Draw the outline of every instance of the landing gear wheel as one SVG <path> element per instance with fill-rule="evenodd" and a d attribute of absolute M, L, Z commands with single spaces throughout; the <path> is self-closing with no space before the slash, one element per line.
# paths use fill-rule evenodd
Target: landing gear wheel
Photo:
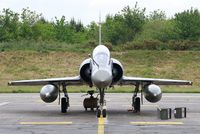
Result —
<path fill-rule="evenodd" d="M 67 111 L 67 101 L 65 100 L 68 100 L 64 97 L 62 98 L 61 99 L 61 113 L 66 113 Z"/>
<path fill-rule="evenodd" d="M 106 116 L 106 109 L 103 109 L 102 112 L 103 118 L 107 117 Z"/>
<path fill-rule="evenodd" d="M 99 108 L 97 111 L 97 118 L 100 118 L 101 114 L 101 110 Z"/>
<path fill-rule="evenodd" d="M 69 99 L 68 94 L 65 83 L 62 84 L 63 89 L 64 97 L 61 98 L 61 113 L 66 113 L 69 106 Z"/>
<path fill-rule="evenodd" d="M 140 98 L 138 97 L 136 97 L 134 103 L 134 108 L 135 112 L 140 112 Z"/>

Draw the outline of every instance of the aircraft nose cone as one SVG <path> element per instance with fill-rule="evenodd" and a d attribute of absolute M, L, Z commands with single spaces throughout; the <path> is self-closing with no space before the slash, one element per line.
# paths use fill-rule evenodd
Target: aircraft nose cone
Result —
<path fill-rule="evenodd" d="M 106 70 L 101 69 L 97 70 L 97 71 L 93 73 L 92 78 L 93 84 L 99 88 L 105 88 L 109 86 L 110 86 L 110 85 L 112 81 L 112 76 L 111 72 L 110 72 Z"/>

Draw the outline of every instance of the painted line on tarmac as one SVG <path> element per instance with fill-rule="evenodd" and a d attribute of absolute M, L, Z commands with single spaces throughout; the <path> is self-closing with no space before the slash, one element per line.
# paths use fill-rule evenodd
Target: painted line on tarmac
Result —
<path fill-rule="evenodd" d="M 102 116 L 98 118 L 98 134 L 104 134 L 104 123 L 105 125 L 104 121 L 105 122 L 103 117 Z"/>
<path fill-rule="evenodd" d="M 0 102 L 0 106 L 3 106 L 9 104 L 11 102 L 2 102 L 1 104 Z"/>
<path fill-rule="evenodd" d="M 181 122 L 130 122 L 130 124 L 135 125 L 182 125 L 185 123 Z"/>
<path fill-rule="evenodd" d="M 19 122 L 19 124 L 24 125 L 69 125 L 73 123 L 71 122 Z"/>

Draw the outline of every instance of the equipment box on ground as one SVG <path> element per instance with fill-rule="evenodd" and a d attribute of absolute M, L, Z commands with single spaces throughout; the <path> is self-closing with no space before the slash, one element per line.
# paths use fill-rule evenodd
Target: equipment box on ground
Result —
<path fill-rule="evenodd" d="M 157 108 L 158 118 L 161 118 L 159 119 L 164 120 L 171 119 L 171 110 L 172 112 L 171 108 Z"/>
<path fill-rule="evenodd" d="M 186 107 L 177 107 L 179 108 L 175 108 L 174 111 L 174 117 L 177 118 L 186 118 Z"/>

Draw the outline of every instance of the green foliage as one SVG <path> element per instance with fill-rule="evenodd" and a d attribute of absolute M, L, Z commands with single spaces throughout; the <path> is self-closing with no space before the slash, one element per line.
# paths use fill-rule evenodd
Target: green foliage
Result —
<path fill-rule="evenodd" d="M 49 22 L 45 22 L 47 21 L 41 18 L 41 20 L 40 20 L 34 24 L 32 28 L 33 32 L 33 39 L 38 40 L 55 40 L 55 36 L 56 36 L 55 30 L 53 24 Z"/>
<path fill-rule="evenodd" d="M 23 8 L 22 10 L 21 17 L 21 21 L 22 23 L 20 25 L 20 35 L 22 38 L 29 39 L 33 38 L 33 29 L 32 29 L 34 26 L 39 20 L 41 16 L 42 15 L 38 15 L 35 11 L 32 11 L 28 8 Z"/>
<path fill-rule="evenodd" d="M 19 28 L 18 30 L 19 20 L 19 15 L 16 13 L 15 13 L 9 9 L 3 9 L 2 13 L 4 14 L 0 14 L 0 41 L 9 41 L 15 39 L 17 39 L 19 34 Z"/>
<path fill-rule="evenodd" d="M 115 51 L 115 48 L 111 45 L 119 45 L 118 49 L 137 49 L 164 50 L 168 49 L 177 50 L 200 50 L 199 39 L 200 41 L 200 12 L 196 9 L 192 9 L 179 13 L 175 14 L 175 18 L 166 18 L 166 13 L 160 10 L 156 10 L 145 16 L 145 8 L 142 9 L 138 7 L 137 2 L 133 8 L 128 6 L 124 7 L 120 12 L 112 15 L 107 15 L 104 23 L 102 23 L 102 42 Z M 0 44 L 0 49 L 1 51 L 18 49 L 16 50 L 26 50 L 32 47 L 36 50 L 40 50 L 40 48 L 49 50 L 61 50 L 54 48 L 59 47 L 65 50 L 69 49 L 76 51 L 74 47 L 72 47 L 73 43 L 81 52 L 95 47 L 98 42 L 98 23 L 92 22 L 85 27 L 80 21 L 77 21 L 73 18 L 67 21 L 65 15 L 60 18 L 55 17 L 55 21 L 47 21 L 42 15 L 30 10 L 29 8 L 24 8 L 21 13 L 16 13 L 9 9 L 4 9 L 0 14 L 0 42 L 11 42 L 9 43 L 4 43 Z M 24 43 L 28 41 L 30 41 L 35 43 Z M 18 45 L 12 42 L 20 42 Z M 66 44 L 61 46 L 57 44 Z M 55 42 L 55 46 L 51 44 Z M 49 48 L 50 45 L 53 49 Z"/>
<path fill-rule="evenodd" d="M 56 23 L 53 23 L 54 28 L 55 32 L 55 38 L 60 41 L 62 41 L 68 43 L 82 43 L 86 40 L 86 36 L 85 29 L 83 25 L 80 21 L 78 22 L 77 22 L 72 18 L 69 23 L 65 20 L 65 16 L 62 16 L 60 20 L 56 18 Z"/>
<path fill-rule="evenodd" d="M 148 17 L 149 20 L 166 20 L 167 17 L 166 16 L 165 12 L 160 10 L 156 10 L 152 12 L 151 11 Z"/>
<path fill-rule="evenodd" d="M 2 15 L 1 13 L 0 16 L 0 41 L 6 41 L 22 39 L 29 40 L 33 39 L 36 40 L 51 40 L 69 43 L 82 43 L 86 41 L 88 37 L 87 38 L 87 33 L 84 26 L 83 25 L 80 21 L 77 22 L 72 18 L 69 23 L 65 20 L 65 16 L 62 16 L 59 20 L 56 16 L 55 18 L 55 22 L 50 22 L 46 21 L 42 15 L 43 14 L 38 14 L 34 11 L 32 11 L 28 8 L 24 8 L 23 10 L 22 8 L 22 13 L 20 14 L 14 12 L 9 9 L 3 9 Z"/>
<path fill-rule="evenodd" d="M 199 52 L 200 48 L 200 41 L 193 41 L 187 40 L 173 41 L 174 40 L 168 42 L 168 49 L 173 50 L 198 50 Z"/>
<path fill-rule="evenodd" d="M 180 39 L 181 39 L 198 40 L 200 37 L 200 11 L 199 13 L 198 9 L 192 9 L 192 8 L 189 10 L 187 10 L 181 13 L 179 13 L 175 14 L 175 32 L 178 34 Z"/>
<path fill-rule="evenodd" d="M 145 22 L 145 9 L 141 9 L 137 7 L 137 2 L 135 6 L 135 7 L 131 9 L 129 6 L 125 7 L 120 13 L 113 15 L 115 16 L 109 15 L 106 17 L 106 21 L 103 25 L 103 33 L 105 33 L 104 41 L 109 42 L 110 42 L 113 44 L 122 44 L 127 42 L 133 40 L 136 34 L 141 31 L 142 27 Z"/>
<path fill-rule="evenodd" d="M 134 41 L 139 41 L 143 42 L 145 40 L 158 40 L 164 42 L 166 42 L 170 40 L 175 40 L 177 37 L 176 33 L 174 31 L 174 21 L 172 20 L 152 20 L 150 21 L 146 21 L 146 23 L 144 24 L 142 32 L 138 33 L 135 38 Z"/>
<path fill-rule="evenodd" d="M 153 40 L 136 41 L 128 42 L 124 44 L 119 46 L 115 49 L 113 49 L 118 51 L 133 50 L 167 50 L 184 51 L 188 50 L 199 51 L 200 49 L 200 41 L 181 40 L 171 40 L 165 43 L 158 40 L 155 40 L 151 39 Z"/>
<path fill-rule="evenodd" d="M 123 45 L 121 45 L 122 48 L 120 49 L 125 50 L 162 50 L 167 48 L 163 47 L 166 45 L 164 44 L 158 40 L 145 40 L 142 42 L 133 41 L 135 42 L 129 42 Z"/>
<path fill-rule="evenodd" d="M 98 26 L 95 22 L 91 22 L 90 25 L 88 25 L 85 31 L 86 33 L 87 39 L 91 40 L 95 42 L 99 41 L 98 40 Z M 104 33 L 103 36 L 104 38 Z"/>
<path fill-rule="evenodd" d="M 57 40 L 71 42 L 71 37 L 69 36 L 72 36 L 72 31 L 67 24 L 67 22 L 65 22 L 65 16 L 62 16 L 60 20 L 56 18 L 56 23 L 54 23 L 54 26 L 56 37 Z"/>
<path fill-rule="evenodd" d="M 22 87 L 16 87 L 0 86 L 0 93 L 39 93 L 41 89 L 41 87 L 35 86 L 26 87 L 28 86 Z M 189 87 L 174 87 L 162 86 L 162 92 L 165 93 L 200 93 L 199 87 L 195 86 Z M 106 93 L 132 93 L 133 91 L 133 89 L 129 86 L 115 86 L 114 88 L 110 88 L 106 90 Z M 72 86 L 68 88 L 68 92 L 71 93 L 85 93 L 89 90 L 92 90 L 86 86 L 81 86 L 81 89 L 78 85 L 78 87 L 74 86 Z M 94 90 L 96 90 L 95 88 L 91 88 Z"/>

